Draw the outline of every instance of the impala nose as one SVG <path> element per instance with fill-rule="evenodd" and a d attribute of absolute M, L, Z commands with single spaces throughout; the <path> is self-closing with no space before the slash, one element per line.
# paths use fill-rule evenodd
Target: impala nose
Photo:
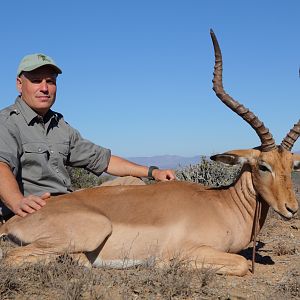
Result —
<path fill-rule="evenodd" d="M 288 204 L 285 204 L 285 206 L 288 212 L 292 214 L 293 217 L 297 212 L 298 210 L 298 204 L 294 207 L 289 207 Z"/>

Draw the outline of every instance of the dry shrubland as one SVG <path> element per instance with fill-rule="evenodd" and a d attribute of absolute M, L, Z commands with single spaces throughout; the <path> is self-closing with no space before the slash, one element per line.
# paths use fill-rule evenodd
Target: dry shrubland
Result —
<path fill-rule="evenodd" d="M 178 257 L 162 268 L 157 268 L 153 266 L 140 266 L 135 268 L 119 270 L 105 269 L 88 269 L 81 266 L 67 254 L 62 255 L 50 263 L 41 263 L 34 265 L 24 265 L 18 268 L 11 268 L 0 261 L 0 299 L 142 299 L 283 299 L 300 299 L 300 252 L 299 248 L 300 230 L 299 214 L 295 219 L 289 222 L 283 222 L 278 216 L 271 212 L 268 220 L 260 235 L 258 244 L 256 274 L 247 276 L 243 278 L 216 275 L 214 270 L 200 269 L 191 269 L 189 264 Z M 198 165 L 187 167 L 176 172 L 179 179 L 198 182 L 212 186 L 228 185 L 232 183 L 240 170 L 240 167 L 227 167 L 223 164 L 211 162 L 203 158 Z M 75 188 L 81 188 L 99 184 L 99 179 L 89 173 L 71 169 L 73 182 Z M 3 237 L 0 244 L 4 258 L 9 249 L 16 247 Z M 299 196 L 300 178 L 299 174 L 293 174 L 296 192 Z M 251 252 L 251 246 L 242 253 L 246 258 Z"/>

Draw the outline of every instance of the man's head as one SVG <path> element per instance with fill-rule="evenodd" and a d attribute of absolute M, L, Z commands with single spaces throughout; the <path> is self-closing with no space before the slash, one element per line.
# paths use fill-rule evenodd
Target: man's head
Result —
<path fill-rule="evenodd" d="M 56 77 L 63 72 L 60 69 L 56 64 L 53 59 L 48 56 L 41 54 L 32 54 L 24 57 L 20 63 L 17 73 L 17 88 L 23 100 L 35 111 L 42 116 L 44 116 L 55 102 L 56 94 Z"/>

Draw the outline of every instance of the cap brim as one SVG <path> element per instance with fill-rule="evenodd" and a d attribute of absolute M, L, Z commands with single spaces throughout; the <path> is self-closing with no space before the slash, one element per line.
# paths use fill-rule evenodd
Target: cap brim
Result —
<path fill-rule="evenodd" d="M 26 71 L 24 72 L 29 72 L 44 66 L 49 66 L 53 68 L 57 74 L 62 74 L 62 73 L 61 69 L 57 66 L 53 64 L 49 63 L 44 63 L 46 64 L 41 64 L 33 65 L 29 67 L 26 67 L 19 71 L 17 75 L 18 77 L 22 72 Z"/>

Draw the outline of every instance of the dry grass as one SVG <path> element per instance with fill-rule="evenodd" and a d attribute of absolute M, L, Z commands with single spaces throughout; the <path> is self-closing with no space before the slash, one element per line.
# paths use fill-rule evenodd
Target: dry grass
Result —
<path fill-rule="evenodd" d="M 300 254 L 298 250 L 298 248 L 296 244 L 285 244 L 281 242 L 276 242 L 278 243 L 274 245 L 273 249 L 273 253 L 278 256 L 289 255 L 291 255 Z"/>
<path fill-rule="evenodd" d="M 48 264 L 40 263 L 33 265 L 24 265 L 18 268 L 11 268 L 0 261 L 0 299 L 49 299 L 50 295 L 52 299 L 181 299 L 192 298 L 206 295 L 208 292 L 207 288 L 215 275 L 214 270 L 191 269 L 190 265 L 183 261 L 175 259 L 169 264 L 161 268 L 151 267 L 142 267 L 120 270 L 104 269 L 89 269 L 79 266 L 68 254 L 62 256 L 58 259 Z M 0 248 L 11 248 L 7 241 L 1 241 Z"/>

